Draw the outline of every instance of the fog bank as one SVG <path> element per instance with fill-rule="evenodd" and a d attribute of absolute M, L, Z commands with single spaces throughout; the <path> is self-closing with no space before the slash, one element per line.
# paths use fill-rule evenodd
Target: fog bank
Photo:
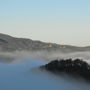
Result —
<path fill-rule="evenodd" d="M 62 59 L 73 58 L 71 59 L 79 58 L 87 61 L 88 63 L 90 60 L 89 61 L 90 57 L 90 52 L 79 52 L 69 53 L 55 52 L 41 51 L 28 51 L 30 52 L 24 51 L 17 51 L 13 52 L 0 52 L 0 61 L 4 61 L 2 60 L 7 61 L 15 61 L 22 60 L 28 58 L 42 59 L 45 60 L 49 61 L 57 59 L 61 59 L 64 58 Z"/>

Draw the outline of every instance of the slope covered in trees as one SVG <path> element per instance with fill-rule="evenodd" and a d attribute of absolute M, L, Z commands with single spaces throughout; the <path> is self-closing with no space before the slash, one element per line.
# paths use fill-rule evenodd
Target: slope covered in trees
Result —
<path fill-rule="evenodd" d="M 41 66 L 44 68 L 49 71 L 54 72 L 61 72 L 59 73 L 63 72 L 71 75 L 75 75 L 80 76 L 88 80 L 90 80 L 90 65 L 84 61 L 80 59 L 74 59 L 76 60 L 68 59 L 65 60 L 63 59 L 59 60 L 56 60 L 52 61 L 44 66 Z"/>

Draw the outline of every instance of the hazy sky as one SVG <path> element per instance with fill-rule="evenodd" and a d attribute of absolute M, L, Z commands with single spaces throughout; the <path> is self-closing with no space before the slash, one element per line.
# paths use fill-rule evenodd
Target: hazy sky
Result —
<path fill-rule="evenodd" d="M 90 0 L 0 0 L 0 32 L 14 36 L 30 38 L 34 40 L 40 40 L 44 41 L 60 43 L 61 44 L 67 44 L 83 46 L 88 45 L 90 46 Z"/>

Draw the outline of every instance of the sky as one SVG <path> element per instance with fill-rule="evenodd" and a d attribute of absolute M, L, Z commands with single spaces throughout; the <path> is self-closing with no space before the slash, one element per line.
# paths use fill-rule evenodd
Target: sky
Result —
<path fill-rule="evenodd" d="M 51 42 L 61 44 L 71 45 L 80 46 L 90 46 L 90 0 L 0 0 L 0 33 L 8 34 L 12 36 L 18 37 L 29 38 L 35 40 L 39 40 L 47 42 Z"/>

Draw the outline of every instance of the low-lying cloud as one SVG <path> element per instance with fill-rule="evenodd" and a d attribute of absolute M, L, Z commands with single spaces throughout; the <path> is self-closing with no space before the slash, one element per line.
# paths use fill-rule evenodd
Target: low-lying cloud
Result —
<path fill-rule="evenodd" d="M 18 61 L 16 60 L 21 60 L 29 58 L 33 58 L 38 59 L 36 58 L 45 60 L 50 61 L 56 59 L 60 59 L 65 58 L 63 59 L 72 58 L 72 59 L 79 58 L 85 60 L 87 60 L 88 63 L 90 59 L 90 52 L 81 52 L 67 53 L 58 52 L 54 51 L 56 52 L 41 51 L 28 51 L 30 52 L 24 51 L 17 51 L 13 52 L 0 52 L 0 60 L 3 61 L 3 60 L 10 61 L 16 61 L 14 60 Z"/>

